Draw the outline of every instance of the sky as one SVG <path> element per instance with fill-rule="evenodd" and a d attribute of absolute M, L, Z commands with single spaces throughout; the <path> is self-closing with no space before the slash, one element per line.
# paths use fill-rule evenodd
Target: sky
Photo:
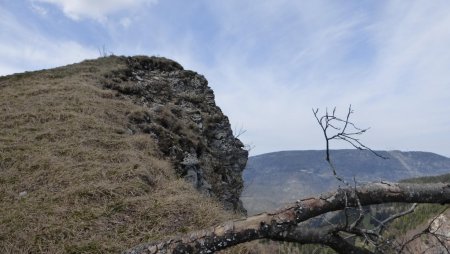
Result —
<path fill-rule="evenodd" d="M 371 128 L 360 138 L 365 145 L 378 150 L 428 151 L 450 157 L 450 0 L 417 1 L 315 0 L 261 0 L 257 1 L 235 0 L 0 0 L 0 75 L 50 68 L 99 57 L 102 51 L 117 55 L 148 55 L 163 56 L 177 61 L 187 69 L 193 70 L 205 76 L 214 91 L 217 103 L 229 118 L 236 135 L 246 130 L 238 137 L 251 148 L 251 155 L 283 150 L 325 149 L 323 135 L 312 113 L 313 107 L 322 110 L 336 108 L 336 115 L 345 116 L 350 103 L 355 111 L 351 119 L 362 128 Z M 331 148 L 350 148 L 347 144 L 332 142 Z"/>

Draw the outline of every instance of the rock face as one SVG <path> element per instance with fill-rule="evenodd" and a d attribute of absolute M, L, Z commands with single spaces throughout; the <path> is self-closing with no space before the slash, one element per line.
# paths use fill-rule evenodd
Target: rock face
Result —
<path fill-rule="evenodd" d="M 243 186 L 242 174 L 248 158 L 248 152 L 244 149 L 241 141 L 234 137 L 228 119 L 215 104 L 213 91 L 208 87 L 208 82 L 203 76 L 188 70 L 184 70 L 180 64 L 166 58 L 138 56 L 139 57 L 121 57 L 127 64 L 127 68 L 113 73 L 105 77 L 104 87 L 118 91 L 118 96 L 122 96 L 132 100 L 136 103 L 143 106 L 146 110 L 135 112 L 130 112 L 128 116 L 130 122 L 128 131 L 133 133 L 140 132 L 146 133 L 156 139 L 162 156 L 169 157 L 173 163 L 179 175 L 189 181 L 199 190 L 207 195 L 214 196 L 221 200 L 227 209 L 245 212 L 239 199 Z"/>

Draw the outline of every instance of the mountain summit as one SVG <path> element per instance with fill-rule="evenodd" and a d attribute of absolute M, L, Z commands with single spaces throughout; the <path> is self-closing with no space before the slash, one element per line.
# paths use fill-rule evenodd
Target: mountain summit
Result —
<path fill-rule="evenodd" d="M 247 152 L 240 141 L 233 136 L 228 119 L 215 104 L 214 95 L 203 76 L 183 68 L 180 64 L 165 58 L 140 56 L 132 57 L 110 56 L 53 69 L 30 72 L 0 77 L 0 253 L 38 252 L 59 253 L 95 253 L 118 252 L 140 243 L 209 226 L 234 216 L 222 208 L 243 212 L 239 198 L 243 184 L 241 173 L 247 161 Z"/>

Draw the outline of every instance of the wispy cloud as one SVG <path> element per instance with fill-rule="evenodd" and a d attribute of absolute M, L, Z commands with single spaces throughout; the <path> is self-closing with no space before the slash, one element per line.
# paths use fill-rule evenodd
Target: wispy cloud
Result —
<path fill-rule="evenodd" d="M 169 0 L 156 2 L 152 0 L 78 1 L 52 0 L 29 0 L 48 11 L 44 26 L 57 27 L 56 33 L 48 33 L 23 23 L 20 16 L 1 14 L 0 66 L 3 73 L 21 69 L 41 68 L 98 56 L 97 47 L 103 45 L 116 54 L 142 54 L 159 55 L 175 59 L 188 68 L 204 74 L 215 92 L 218 103 L 236 128 L 242 127 L 248 131 L 240 138 L 255 145 L 254 154 L 285 149 L 323 149 L 321 134 L 311 113 L 311 108 L 338 106 L 338 112 L 344 112 L 350 103 L 356 109 L 355 120 L 363 127 L 373 127 L 364 137 L 367 144 L 377 149 L 427 150 L 450 155 L 450 117 L 450 77 L 447 73 L 450 65 L 450 53 L 447 49 L 450 44 L 450 4 L 447 0 L 425 1 L 353 1 L 339 2 L 328 0 L 309 1 L 269 0 L 256 2 L 237 0 L 222 1 L 216 0 L 193 1 Z M 55 17 L 55 7 L 59 8 L 67 18 Z M 74 31 L 68 35 L 60 32 L 68 29 Z"/>
<path fill-rule="evenodd" d="M 223 44 L 219 46 L 215 56 L 218 60 L 216 65 L 204 69 L 216 90 L 219 103 L 229 115 L 234 125 L 242 124 L 249 130 L 243 138 L 247 142 L 256 144 L 255 153 L 287 149 L 322 148 L 321 135 L 312 117 L 311 108 L 337 106 L 344 113 L 347 106 L 352 103 L 357 110 L 356 119 L 363 127 L 372 126 L 372 130 L 364 137 L 368 144 L 380 149 L 429 150 L 449 155 L 450 129 L 449 120 L 442 116 L 450 114 L 450 76 L 446 75 L 450 60 L 450 53 L 445 45 L 450 44 L 449 29 L 449 5 L 446 1 L 434 2 L 412 2 L 394 1 L 387 5 L 374 9 L 361 6 L 346 6 L 335 8 L 332 2 L 302 3 L 285 2 L 278 4 L 266 0 L 254 14 L 254 8 L 226 3 L 221 3 L 211 8 L 226 14 L 217 14 L 221 19 Z M 298 17 L 289 15 L 290 12 L 298 13 Z M 430 139 L 440 135 L 442 140 Z M 227 5 L 231 9 L 229 14 L 226 10 Z"/>
<path fill-rule="evenodd" d="M 8 74 L 19 71 L 40 69 L 45 68 L 55 67 L 83 60 L 87 58 L 93 58 L 98 56 L 98 52 L 94 49 L 88 48 L 74 41 L 68 40 L 63 40 L 55 38 L 50 38 L 42 36 L 39 31 L 36 31 L 22 24 L 16 17 L 6 10 L 0 8 L 0 15 L 2 18 L 0 21 L 0 34 L 2 39 L 0 42 L 0 66 L 3 66 L 0 70 L 0 75 Z"/>
<path fill-rule="evenodd" d="M 450 84 L 447 67 L 450 63 L 450 52 L 445 48 L 450 42 L 450 15 L 447 11 L 450 7 L 450 3 L 443 1 L 428 2 L 416 1 L 409 3 L 394 1 L 387 6 L 371 24 L 371 39 L 377 52 L 372 65 L 368 71 L 366 76 L 361 79 L 361 87 L 354 92 L 362 112 L 370 112 L 365 121 L 372 120 L 372 125 L 381 131 L 372 137 L 370 141 L 379 147 L 396 147 L 404 149 L 431 150 L 450 154 L 446 144 L 450 141 L 450 128 L 449 121 L 443 116 L 449 114 Z M 434 136 L 441 136 L 441 141 L 436 140 L 427 142 L 423 139 L 429 139 Z M 392 144 L 387 144 L 386 140 L 390 140 Z"/>
<path fill-rule="evenodd" d="M 143 6 L 149 5 L 157 2 L 157 0 L 94 0 L 96 1 L 88 0 L 79 0 L 75 1 L 71 0 L 31 0 L 37 2 L 46 3 L 55 5 L 63 11 L 65 15 L 74 20 L 78 20 L 86 18 L 93 19 L 101 22 L 105 22 L 109 14 L 140 8 Z M 38 8 L 43 9 L 40 5 Z"/>

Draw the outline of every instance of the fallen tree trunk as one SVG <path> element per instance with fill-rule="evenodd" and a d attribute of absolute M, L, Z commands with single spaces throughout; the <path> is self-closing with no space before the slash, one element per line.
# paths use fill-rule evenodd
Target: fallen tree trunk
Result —
<path fill-rule="evenodd" d="M 405 203 L 431 203 L 450 204 L 450 184 L 412 184 L 381 182 L 364 185 L 354 188 L 344 188 L 315 197 L 303 199 L 276 211 L 263 213 L 243 219 L 230 221 L 211 228 L 191 233 L 164 241 L 139 245 L 125 252 L 130 254 L 145 253 L 210 253 L 242 243 L 264 238 L 282 241 L 293 241 L 303 243 L 323 243 L 340 252 L 353 253 L 371 253 L 364 249 L 339 243 L 340 239 L 338 235 L 318 233 L 304 233 L 296 231 L 298 223 L 328 212 L 341 210 L 347 207 L 358 207 L 357 201 L 363 206 L 369 205 L 394 202 Z"/>

